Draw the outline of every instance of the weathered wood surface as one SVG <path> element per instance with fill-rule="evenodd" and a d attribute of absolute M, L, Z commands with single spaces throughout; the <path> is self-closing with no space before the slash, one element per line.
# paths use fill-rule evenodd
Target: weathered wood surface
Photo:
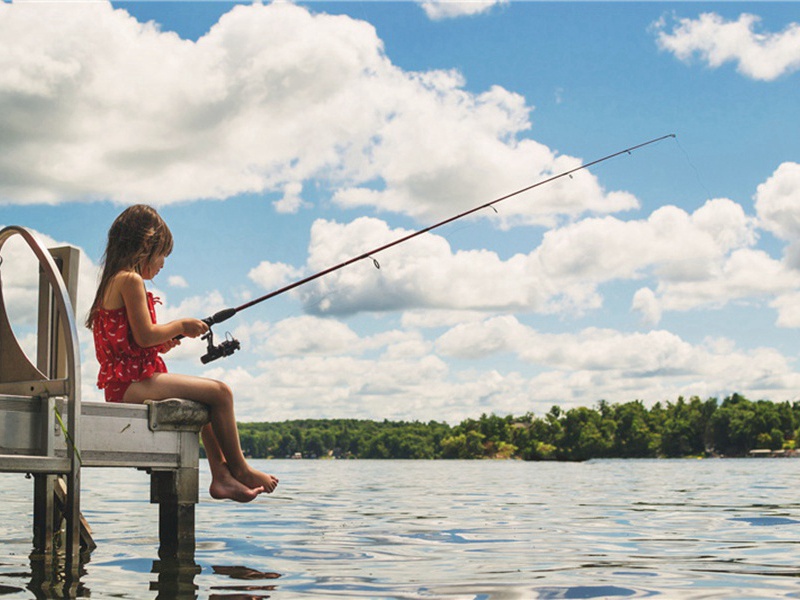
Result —
<path fill-rule="evenodd" d="M 180 399 L 172 399 L 143 405 L 83 402 L 81 408 L 81 423 L 84 433 L 80 451 L 81 465 L 87 467 L 177 468 L 185 465 L 187 460 L 197 464 L 199 450 L 197 433 L 208 420 L 208 409 L 199 403 Z M 61 425 L 69 425 L 63 401 L 49 402 L 35 398 L 15 396 L 0 396 L 0 472 L 57 472 L 66 467 L 66 452 L 69 442 Z M 52 429 L 54 461 L 42 455 L 46 441 L 45 428 Z"/>

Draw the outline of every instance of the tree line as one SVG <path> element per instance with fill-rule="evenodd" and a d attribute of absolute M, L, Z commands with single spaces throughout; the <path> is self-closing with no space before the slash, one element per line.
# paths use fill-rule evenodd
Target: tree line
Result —
<path fill-rule="evenodd" d="M 611 404 L 602 400 L 593 408 L 581 407 L 565 410 L 555 405 L 540 418 L 529 412 L 522 416 L 483 414 L 477 419 L 467 419 L 454 426 L 441 422 L 376 421 L 351 419 L 312 419 L 278 422 L 238 423 L 242 447 L 247 455 L 255 458 L 318 457 L 381 459 L 449 459 L 516 458 L 527 460 L 581 461 L 596 458 L 640 458 L 706 456 L 745 456 L 752 449 L 794 450 L 800 424 L 800 402 L 751 401 L 738 393 L 722 400 L 679 397 L 675 402 L 657 403 L 648 409 L 640 400 Z"/>

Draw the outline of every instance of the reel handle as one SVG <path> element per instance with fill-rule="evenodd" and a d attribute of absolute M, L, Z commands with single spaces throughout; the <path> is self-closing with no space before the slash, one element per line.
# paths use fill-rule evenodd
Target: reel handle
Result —
<path fill-rule="evenodd" d="M 217 345 L 214 344 L 213 333 L 211 329 L 200 338 L 207 340 L 207 353 L 201 357 L 201 362 L 205 364 L 223 357 L 229 356 L 241 348 L 240 342 L 234 338 L 226 339 Z"/>

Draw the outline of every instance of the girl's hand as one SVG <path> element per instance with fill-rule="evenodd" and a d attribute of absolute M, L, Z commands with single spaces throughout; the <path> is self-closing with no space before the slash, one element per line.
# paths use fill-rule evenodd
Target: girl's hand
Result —
<path fill-rule="evenodd" d="M 163 354 L 167 352 L 177 346 L 180 345 L 181 341 L 176 339 L 171 339 L 166 342 L 159 347 L 159 352 Z"/>
<path fill-rule="evenodd" d="M 207 332 L 208 330 L 208 325 L 204 322 L 198 319 L 191 318 L 181 319 L 182 332 L 185 337 L 195 338 Z"/>

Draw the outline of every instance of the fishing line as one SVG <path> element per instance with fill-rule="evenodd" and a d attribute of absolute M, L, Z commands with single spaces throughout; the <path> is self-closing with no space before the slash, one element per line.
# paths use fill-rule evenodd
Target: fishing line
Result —
<path fill-rule="evenodd" d="M 706 194 L 706 199 L 710 200 L 712 198 L 712 194 L 701 178 L 700 172 L 691 159 L 688 153 L 685 149 L 680 142 L 676 136 L 674 141 L 683 154 L 685 158 L 687 163 L 693 171 L 698 184 L 702 187 Z"/>
<path fill-rule="evenodd" d="M 668 134 L 635 145 L 583 164 L 532 184 L 413 232 L 294 282 L 238 306 L 222 310 L 202 320 L 209 326 L 209 330 L 202 338 L 208 341 L 208 351 L 200 360 L 205 363 L 230 355 L 240 347 L 238 341 L 232 338 L 226 340 L 214 346 L 211 326 L 229 319 L 239 312 L 355 263 L 368 258 L 378 267 L 375 255 L 388 249 L 475 213 L 490 208 L 497 212 L 495 205 L 531 190 L 548 184 L 563 177 L 570 177 L 575 173 L 589 168 L 624 154 L 630 155 L 634 151 L 669 138 L 676 138 L 676 134 Z"/>
<path fill-rule="evenodd" d="M 446 240 L 451 247 L 454 240 L 462 239 L 464 237 L 459 235 L 463 232 L 474 229 L 477 225 L 477 221 L 474 220 L 468 221 L 464 224 L 458 227 L 454 226 L 443 231 L 438 234 L 442 239 Z M 489 207 L 493 210 L 495 214 L 499 215 L 499 212 L 495 206 Z"/>

